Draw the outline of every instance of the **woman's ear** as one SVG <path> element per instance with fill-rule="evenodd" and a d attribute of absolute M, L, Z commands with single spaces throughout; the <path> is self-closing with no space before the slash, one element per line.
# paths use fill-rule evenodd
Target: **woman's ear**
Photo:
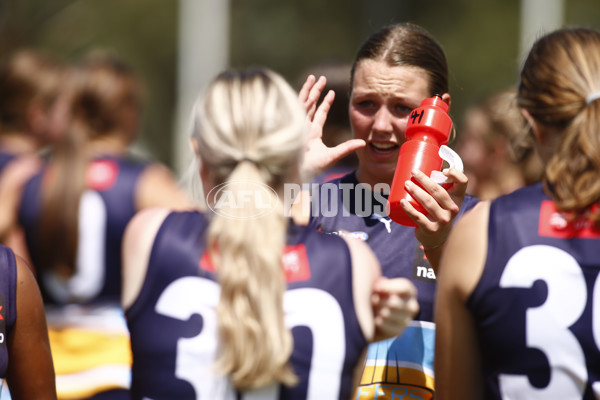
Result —
<path fill-rule="evenodd" d="M 448 105 L 450 109 L 451 103 L 451 97 L 449 93 L 445 93 L 441 95 L 443 101 L 448 104 Z"/>
<path fill-rule="evenodd" d="M 27 127 L 31 133 L 35 136 L 36 140 L 45 140 L 44 136 L 48 125 L 49 125 L 48 118 L 48 112 L 47 107 L 44 106 L 41 100 L 33 100 L 27 109 Z"/>
<path fill-rule="evenodd" d="M 521 114 L 530 125 L 532 125 L 533 120 L 534 121 L 532 116 L 531 115 L 526 109 L 522 108 L 519 109 L 519 110 Z"/>
<path fill-rule="evenodd" d="M 209 167 L 206 163 L 199 155 L 199 145 L 197 140 L 192 137 L 189 142 L 195 156 L 199 161 L 198 165 L 199 171 L 198 171 L 204 192 L 204 193 L 208 193 L 214 186 L 213 180 L 211 176 Z"/>
<path fill-rule="evenodd" d="M 192 149 L 194 153 L 194 154 L 198 155 L 199 153 L 198 154 L 199 147 L 198 143 L 196 139 L 192 137 L 191 139 L 190 137 L 190 146 Z"/>
<path fill-rule="evenodd" d="M 525 119 L 530 127 L 536 141 L 540 143 L 543 143 L 544 136 L 541 127 L 537 122 L 526 109 L 521 108 L 520 111 L 522 115 Z"/>
<path fill-rule="evenodd" d="M 528 111 L 524 109 L 519 110 L 527 122 L 534 140 L 534 146 L 544 163 L 551 159 L 559 136 L 553 129 L 543 125 L 535 120 Z"/>
<path fill-rule="evenodd" d="M 202 160 L 200 160 L 200 162 L 199 173 L 202 184 L 203 189 L 206 193 L 210 192 L 210 191 L 215 185 L 213 178 L 210 172 L 210 167 Z"/>

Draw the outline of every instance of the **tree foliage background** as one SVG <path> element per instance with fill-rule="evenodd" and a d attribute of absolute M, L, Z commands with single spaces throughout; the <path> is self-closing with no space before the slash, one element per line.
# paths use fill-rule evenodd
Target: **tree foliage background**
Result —
<path fill-rule="evenodd" d="M 439 40 L 447 53 L 450 69 L 451 92 L 453 100 L 451 114 L 460 133 L 461 114 L 466 106 L 489 93 L 516 84 L 519 65 L 520 0 L 432 0 L 425 2 L 398 0 L 230 0 L 230 62 L 231 66 L 266 65 L 280 72 L 294 84 L 298 86 L 307 72 L 317 65 L 327 62 L 351 62 L 359 46 L 369 34 L 388 23 L 410 21 L 423 26 Z M 0 58 L 21 47 L 48 49 L 68 61 L 74 61 L 91 49 L 106 48 L 116 51 L 135 68 L 146 85 L 148 95 L 139 145 L 157 159 L 169 165 L 173 165 L 172 154 L 176 94 L 178 1 L 173 0 L 0 0 Z M 567 0 L 565 4 L 565 25 L 600 28 L 600 3 L 596 0 Z"/>

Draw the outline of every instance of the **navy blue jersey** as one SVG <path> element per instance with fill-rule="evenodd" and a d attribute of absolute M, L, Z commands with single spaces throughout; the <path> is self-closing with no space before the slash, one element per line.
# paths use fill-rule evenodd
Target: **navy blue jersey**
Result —
<path fill-rule="evenodd" d="M 0 245 L 0 378 L 6 378 L 9 360 L 7 345 L 7 338 L 15 323 L 16 317 L 16 301 L 17 275 L 15 255 L 10 248 Z"/>
<path fill-rule="evenodd" d="M 4 152 L 0 150 L 0 174 L 6 166 L 13 160 L 16 158 L 16 155 L 12 153 Z"/>
<path fill-rule="evenodd" d="M 102 157 L 94 160 L 88 167 L 86 189 L 80 201 L 80 231 L 76 274 L 70 281 L 67 288 L 55 284 L 56 280 L 51 272 L 39 271 L 38 276 L 45 303 L 56 303 L 100 301 L 119 301 L 121 290 L 121 243 L 125 227 L 136 211 L 135 201 L 136 187 L 139 177 L 148 164 L 135 160 L 118 157 Z M 25 231 L 27 244 L 34 266 L 38 264 L 37 237 L 37 227 L 40 219 L 41 205 L 41 185 L 44 174 L 43 170 L 27 182 L 23 192 L 19 215 L 19 220 Z"/>
<path fill-rule="evenodd" d="M 338 235 L 349 235 L 367 242 L 376 255 L 381 265 L 383 275 L 391 278 L 402 277 L 410 279 L 418 289 L 419 313 L 411 324 L 400 337 L 371 344 L 367 356 L 363 378 L 356 399 L 374 399 L 380 396 L 402 396 L 426 399 L 431 398 L 434 384 L 433 363 L 435 328 L 433 317 L 436 283 L 436 277 L 433 269 L 426 258 L 423 248 L 414 235 L 414 227 L 403 226 L 391 220 L 385 213 L 386 197 L 374 188 L 359 184 L 356 178 L 355 171 L 340 178 L 318 186 L 312 186 L 311 203 L 311 215 L 309 226 L 321 232 Z M 468 195 L 463 202 L 458 218 L 479 201 Z"/>
<path fill-rule="evenodd" d="M 206 215 L 196 212 L 176 212 L 168 215 L 158 232 L 153 246 L 144 283 L 137 299 L 126 312 L 134 359 L 132 382 L 133 399 L 262 399 L 349 399 L 351 392 L 353 370 L 366 343 L 356 316 L 353 301 L 351 258 L 346 243 L 339 238 L 321 235 L 305 227 L 290 225 L 283 260 L 283 265 L 288 285 L 284 297 L 285 322 L 292 330 L 294 345 L 291 364 L 299 379 L 298 385 L 292 388 L 273 385 L 260 391 L 234 393 L 228 379 L 215 373 L 214 366 L 217 348 L 216 309 L 219 298 L 219 288 L 216 275 L 204 252 L 208 222 Z"/>
<path fill-rule="evenodd" d="M 125 228 L 136 211 L 135 199 L 137 186 L 140 176 L 149 164 L 125 157 L 103 156 L 95 159 L 89 163 L 86 173 L 86 186 L 79 203 L 79 223 L 78 247 L 75 274 L 68 279 L 61 278 L 52 271 L 41 269 L 37 270 L 37 277 L 44 301 L 50 341 L 56 373 L 56 386 L 59 399 L 86 398 L 108 389 L 127 389 L 130 384 L 130 374 L 131 360 L 129 336 L 120 302 L 121 288 L 121 262 L 122 240 Z M 24 188 L 19 213 L 19 220 L 24 229 L 28 248 L 34 266 L 39 265 L 39 257 L 37 232 L 41 210 L 41 187 L 45 174 L 43 170 L 28 181 Z"/>
<path fill-rule="evenodd" d="M 600 231 L 584 217 L 569 223 L 556 209 L 554 204 L 544 192 L 540 183 L 501 197 L 491 203 L 489 219 L 488 251 L 483 273 L 467 304 L 476 322 L 479 346 L 485 379 L 485 399 L 595 399 L 600 397 L 600 282 L 598 275 L 600 268 Z"/>

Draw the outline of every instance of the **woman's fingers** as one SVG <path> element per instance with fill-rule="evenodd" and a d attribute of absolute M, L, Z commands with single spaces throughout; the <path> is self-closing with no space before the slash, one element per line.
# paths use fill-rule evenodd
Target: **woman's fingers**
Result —
<path fill-rule="evenodd" d="M 335 92 L 331 89 L 325 96 L 323 100 L 316 109 L 316 111 L 314 114 L 312 122 L 313 122 L 313 125 L 320 127 L 319 131 L 321 134 L 327 118 L 330 109 L 333 102 L 335 98 Z"/>
<path fill-rule="evenodd" d="M 401 200 L 401 205 L 406 214 L 418 225 L 415 233 L 419 241 L 427 248 L 437 247 L 445 241 L 451 229 L 454 220 L 458 214 L 466 193 L 467 178 L 462 171 L 450 169 L 443 173 L 449 178 L 450 182 L 448 190 L 430 178 L 420 171 L 412 171 L 415 182 L 411 181 L 404 182 L 407 191 L 423 208 L 425 212 L 418 211 L 409 201 Z"/>
<path fill-rule="evenodd" d="M 306 110 L 309 121 L 313 120 L 315 113 L 317 109 L 317 104 L 320 97 L 326 85 L 326 79 L 323 75 L 317 80 L 313 75 L 309 75 L 309 76 L 303 85 L 299 93 L 299 99 L 304 106 L 305 110 Z"/>
<path fill-rule="evenodd" d="M 431 214 L 446 220 L 447 215 L 442 211 L 449 211 L 452 213 L 458 213 L 459 207 L 446 189 L 419 170 L 414 170 L 413 175 L 418 185 L 411 181 L 406 181 L 406 186 L 411 196 Z"/>
<path fill-rule="evenodd" d="M 395 278 L 391 279 L 383 277 L 377 280 L 374 287 L 374 294 L 372 299 L 374 312 L 374 320 L 377 331 L 377 335 L 383 337 L 394 336 L 400 333 L 410 322 L 419 311 L 419 305 L 417 299 L 417 290 L 413 283 L 404 278 Z"/>
<path fill-rule="evenodd" d="M 314 84 L 316 80 L 315 76 L 311 74 L 307 78 L 299 92 L 299 99 L 303 105 L 304 104 L 305 104 L 308 98 L 310 91 Z"/>

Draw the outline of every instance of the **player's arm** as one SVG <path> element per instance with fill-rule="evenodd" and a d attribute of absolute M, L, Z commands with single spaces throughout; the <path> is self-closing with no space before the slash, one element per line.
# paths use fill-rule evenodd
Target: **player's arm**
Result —
<path fill-rule="evenodd" d="M 144 170 L 137 185 L 136 194 L 136 208 L 140 210 L 151 207 L 167 207 L 176 210 L 183 210 L 195 208 L 192 200 L 186 191 L 182 189 L 169 169 L 163 165 L 159 164 L 153 164 Z"/>
<path fill-rule="evenodd" d="M 352 265 L 352 285 L 354 305 L 358 321 L 362 330 L 364 336 L 369 343 L 373 340 L 375 332 L 374 318 L 374 312 L 371 306 L 371 298 L 373 291 L 373 287 L 376 281 L 381 275 L 380 264 L 370 248 L 364 243 L 358 240 L 346 237 L 342 237 L 347 243 L 350 253 Z"/>
<path fill-rule="evenodd" d="M 380 264 L 373 252 L 367 244 L 358 240 L 344 237 L 349 246 L 353 268 L 353 297 L 358 319 L 366 339 L 370 342 L 377 341 L 400 335 L 419 310 L 419 306 L 416 298 L 417 291 L 413 283 L 403 278 L 389 279 L 381 276 Z"/>
<path fill-rule="evenodd" d="M 24 185 L 34 174 L 38 172 L 41 166 L 41 161 L 36 156 L 22 156 L 14 160 L 7 165 L 0 177 L 0 199 L 2 199 L 2 207 L 0 207 L 0 243 L 9 244 L 10 237 L 18 223 L 18 211 Z"/>
<path fill-rule="evenodd" d="M 166 208 L 148 208 L 136 214 L 128 224 L 124 233 L 122 255 L 122 305 L 125 310 L 131 306 L 137 297 L 141 288 L 145 278 L 151 251 L 155 237 L 162 223 L 171 210 Z"/>
<path fill-rule="evenodd" d="M 40 292 L 34 277 L 28 266 L 20 257 L 16 256 L 17 271 L 16 306 L 17 314 L 15 324 L 7 339 L 9 358 L 7 381 L 13 400 L 27 400 L 34 399 L 39 400 L 56 399 L 55 375 L 50 347 L 43 303 Z"/>
<path fill-rule="evenodd" d="M 466 305 L 467 300 L 481 277 L 487 253 L 489 202 L 481 202 L 471 211 L 465 214 L 457 223 L 450 235 L 441 258 L 435 308 L 436 333 L 435 358 L 436 398 L 440 400 L 471 399 L 483 399 L 481 364 L 477 346 L 477 339 L 474 321 Z"/>

